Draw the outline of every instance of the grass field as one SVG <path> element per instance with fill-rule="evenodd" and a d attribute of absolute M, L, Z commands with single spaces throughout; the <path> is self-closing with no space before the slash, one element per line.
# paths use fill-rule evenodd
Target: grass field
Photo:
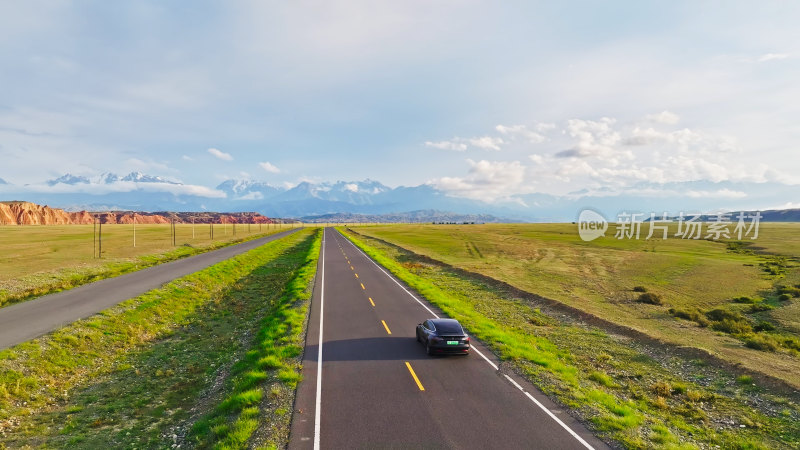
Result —
<path fill-rule="evenodd" d="M 355 228 L 359 233 L 380 238 L 415 252 L 463 269 L 488 276 L 529 292 L 553 299 L 618 324 L 638 330 L 663 341 L 700 348 L 729 361 L 800 387 L 800 343 L 797 339 L 800 326 L 800 291 L 794 286 L 800 282 L 797 258 L 800 253 L 800 224 L 761 224 L 759 240 L 743 243 L 672 239 L 655 241 L 615 239 L 613 224 L 606 237 L 589 242 L 579 239 L 576 224 L 515 224 L 511 225 L 413 225 Z M 637 288 L 659 296 L 662 304 L 656 305 L 637 302 L 641 293 L 633 290 Z M 712 315 L 716 308 L 724 312 L 723 318 Z M 720 321 L 709 321 L 709 314 Z"/>
<path fill-rule="evenodd" d="M 151 448 L 190 447 L 241 448 L 246 444 L 282 447 L 286 445 L 299 363 L 308 300 L 320 244 L 320 231 L 308 229 L 268 244 L 185 277 L 87 319 L 73 323 L 53 333 L 0 352 L 0 447 L 93 448 Z"/>
<path fill-rule="evenodd" d="M 470 334 L 486 343 L 501 359 L 501 371 L 512 370 L 525 377 L 575 412 L 601 436 L 627 448 L 720 448 L 743 449 L 795 448 L 800 444 L 800 410 L 796 397 L 762 388 L 751 378 L 691 357 L 680 356 L 662 344 L 635 341 L 585 324 L 582 320 L 571 318 L 545 301 L 519 297 L 519 292 L 442 264 L 434 263 L 414 253 L 372 238 L 346 233 L 349 238 L 383 266 L 449 315 L 464 324 Z"/>
<path fill-rule="evenodd" d="M 29 297 L 72 286 L 186 256 L 234 242 L 280 231 L 292 225 L 236 225 L 214 225 L 212 240 L 210 225 L 196 225 L 186 224 L 176 225 L 175 246 L 173 242 L 171 225 L 136 225 L 136 246 L 134 246 L 133 225 L 102 225 L 102 258 L 96 258 L 98 247 L 94 239 L 95 228 L 91 225 L 39 226 L 0 226 L 0 306 Z"/>

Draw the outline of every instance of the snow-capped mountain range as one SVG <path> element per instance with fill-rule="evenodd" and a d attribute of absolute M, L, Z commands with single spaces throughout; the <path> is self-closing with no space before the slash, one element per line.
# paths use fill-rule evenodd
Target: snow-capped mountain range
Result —
<path fill-rule="evenodd" d="M 0 200 L 22 200 L 69 210 L 209 211 L 226 212 L 257 212 L 270 217 L 301 217 L 342 214 L 380 215 L 425 210 L 462 214 L 488 214 L 507 219 L 527 221 L 574 221 L 582 208 L 590 207 L 602 212 L 612 221 L 620 211 L 654 213 L 705 212 L 794 208 L 785 198 L 800 198 L 800 186 L 776 183 L 724 182 L 643 183 L 620 192 L 609 190 L 582 190 L 561 196 L 539 193 L 512 196 L 502 201 L 489 203 L 451 195 L 431 185 L 389 187 L 375 180 L 322 182 L 302 182 L 292 187 L 279 186 L 256 180 L 227 180 L 213 188 L 183 183 L 177 180 L 135 172 L 122 176 L 112 173 L 103 173 L 91 177 L 68 174 L 33 184 L 16 185 L 0 180 Z"/>
<path fill-rule="evenodd" d="M 112 173 L 103 173 L 90 177 L 67 174 L 37 183 L 18 186 L 7 184 L 0 186 L 0 200 L 24 200 L 71 210 L 85 209 L 99 211 L 105 210 L 180 211 L 222 211 L 229 212 L 254 211 L 272 217 L 298 217 L 339 213 L 368 214 L 383 214 L 428 209 L 469 213 L 481 213 L 494 208 L 481 202 L 451 197 L 429 185 L 391 188 L 375 180 L 324 182 L 302 182 L 292 187 L 276 186 L 265 182 L 252 180 L 226 180 L 214 188 L 184 184 L 178 181 L 136 172 L 123 176 Z"/>
<path fill-rule="evenodd" d="M 70 185 L 87 184 L 111 184 L 119 182 L 152 183 L 181 184 L 181 183 L 165 179 L 161 177 L 146 175 L 140 172 L 132 172 L 127 175 L 122 176 L 112 173 L 103 173 L 97 176 L 93 177 L 76 176 L 68 173 L 60 177 L 46 181 L 45 183 L 50 186 L 54 186 L 58 184 Z"/>

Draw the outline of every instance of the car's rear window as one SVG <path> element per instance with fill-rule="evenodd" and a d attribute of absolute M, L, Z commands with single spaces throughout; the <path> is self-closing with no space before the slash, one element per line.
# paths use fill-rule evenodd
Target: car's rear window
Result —
<path fill-rule="evenodd" d="M 437 331 L 441 333 L 462 333 L 463 331 L 459 323 L 457 322 L 436 322 L 435 325 Z"/>

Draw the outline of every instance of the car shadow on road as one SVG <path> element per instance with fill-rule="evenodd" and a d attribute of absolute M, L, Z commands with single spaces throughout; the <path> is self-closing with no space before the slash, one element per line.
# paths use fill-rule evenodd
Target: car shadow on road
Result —
<path fill-rule="evenodd" d="M 413 337 L 398 337 L 388 336 L 382 337 L 338 340 L 323 342 L 323 361 L 378 361 L 395 360 L 408 361 L 424 359 L 438 358 L 459 360 L 463 358 L 457 355 L 447 356 L 430 356 L 426 354 L 425 347 Z M 304 361 L 316 361 L 318 345 L 307 345 L 304 357 Z"/>

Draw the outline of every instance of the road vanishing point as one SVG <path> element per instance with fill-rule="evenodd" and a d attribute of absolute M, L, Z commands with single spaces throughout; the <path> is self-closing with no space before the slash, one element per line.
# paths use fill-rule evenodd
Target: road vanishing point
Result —
<path fill-rule="evenodd" d="M 425 320 L 446 315 L 415 294 L 335 230 L 326 227 L 317 270 L 303 361 L 303 381 L 298 385 L 289 444 L 289 449 L 377 449 L 421 448 L 428 449 L 606 449 L 610 448 L 530 383 L 502 369 L 498 358 L 473 338 L 470 356 L 429 357 L 415 338 L 415 326 Z M 157 288 L 169 282 L 293 233 L 294 229 L 108 279 L 0 309 L 0 349 L 25 342 Z"/>

